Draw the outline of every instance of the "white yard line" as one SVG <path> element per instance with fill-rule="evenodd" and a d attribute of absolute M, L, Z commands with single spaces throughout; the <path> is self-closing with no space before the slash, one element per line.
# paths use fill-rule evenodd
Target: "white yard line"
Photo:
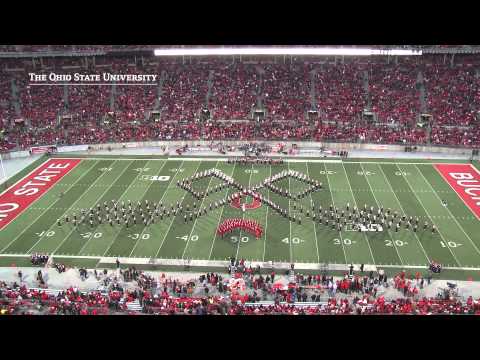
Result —
<path fill-rule="evenodd" d="M 240 228 L 239 238 L 238 236 L 237 245 L 237 249 L 235 258 L 237 261 L 238 257 L 240 246 L 242 235 L 242 231 Z M 251 169 L 250 173 L 248 187 L 247 189 L 250 189 L 251 179 L 253 172 L 253 163 Z M 245 211 L 242 215 L 242 219 L 246 218 L 245 217 Z"/>
<path fill-rule="evenodd" d="M 402 212 L 403 213 L 401 214 L 406 216 L 406 214 L 402 206 L 400 201 L 395 192 L 385 173 L 383 169 L 380 165 L 377 165 L 380 169 L 386 181 L 390 187 L 399 206 Z M 431 261 L 424 248 L 416 232 L 413 232 L 415 237 L 417 240 L 429 264 Z"/>
<path fill-rule="evenodd" d="M 436 225 L 436 226 L 438 233 L 441 237 L 452 255 L 454 259 L 460 267 L 462 266 L 451 249 L 448 245 L 448 243 L 442 234 L 438 226 L 433 220 L 432 216 L 430 216 L 429 212 L 428 212 L 420 198 L 415 194 L 415 196 L 421 205 L 425 212 L 429 218 L 431 223 Z M 410 183 L 407 176 L 404 177 L 411 190 L 412 189 L 413 191 L 413 188 Z M 401 171 L 401 169 L 397 166 L 396 166 L 399 171 Z"/>
<path fill-rule="evenodd" d="M 30 225 L 24 228 L 21 233 L 18 234 L 8 245 L 3 248 L 0 252 L 3 252 L 25 232 L 42 216 L 51 208 L 52 208 L 54 204 L 58 201 L 58 199 L 55 201 L 41 213 L 32 221 L 31 220 Z M 94 162 L 92 167 L 88 169 L 85 173 L 78 178 L 77 181 L 72 184 L 65 192 L 67 192 L 95 166 L 98 162 Z"/>
<path fill-rule="evenodd" d="M 458 221 L 453 215 L 449 208 L 445 207 L 452 218 L 453 218 L 457 225 L 461 230 L 467 238 L 468 238 L 472 245 L 474 247 L 478 254 L 480 254 L 480 251 L 476 245 L 465 231 Z M 416 166 L 415 166 L 418 172 L 420 173 L 424 180 L 429 186 L 432 190 L 432 191 L 435 195 L 441 204 L 442 201 L 438 194 L 437 194 L 435 190 L 430 183 L 425 177 L 418 167 Z M 451 186 L 448 182 L 447 183 Z"/>
<path fill-rule="evenodd" d="M 265 221 L 265 235 L 263 251 L 262 261 L 265 261 L 266 246 L 267 236 L 268 220 L 268 216 L 269 206 L 265 206 L 267 207 Z M 268 188 L 266 188 L 268 192 L 268 200 L 270 200 L 270 189 Z M 272 172 L 272 168 L 270 164 L 270 173 L 269 177 L 271 177 Z M 263 207 L 263 204 L 262 205 Z"/>
<path fill-rule="evenodd" d="M 289 219 L 289 239 L 290 257 L 290 263 L 293 263 L 293 258 L 292 241 L 292 237 L 291 222 Z M 288 175 L 289 189 L 288 189 L 291 194 L 291 183 L 290 181 L 291 177 L 289 176 Z M 290 198 L 290 196 L 288 199 L 289 213 L 291 213 Z M 287 163 L 287 169 L 290 170 L 289 167 L 289 163 Z"/>
<path fill-rule="evenodd" d="M 96 230 L 98 229 L 99 225 L 97 225 L 94 231 L 90 231 L 92 232 L 92 234 L 79 251 L 78 253 L 80 254 L 85 248 L 89 242 L 93 239 L 93 236 Z M 134 179 L 126 189 L 122 192 L 117 201 L 117 203 L 119 202 L 121 198 L 125 195 L 130 187 L 137 179 L 138 178 L 134 178 Z M 131 163 L 127 165 L 127 167 L 123 170 L 122 175 L 128 169 L 131 164 Z M 117 181 L 119 177 L 117 177 L 117 179 L 113 182 L 116 182 Z M 131 162 L 136 161 L 138 160 L 134 160 Z M 148 164 L 148 160 L 147 163 L 144 165 Z M 103 198 L 103 196 L 106 192 L 102 195 Z M 109 187 L 107 190 L 110 189 Z"/>
<path fill-rule="evenodd" d="M 331 190 L 330 185 L 328 174 L 328 171 L 325 164 L 324 165 L 325 173 L 327 180 L 328 191 L 330 192 L 330 196 L 332 201 L 332 204 L 335 208 L 335 203 L 333 194 Z M 345 259 L 345 264 L 348 264 L 348 260 L 346 254 L 345 247 L 341 231 L 339 231 L 339 235 L 341 242 L 341 244 L 343 251 Z"/>
<path fill-rule="evenodd" d="M 217 235 L 216 233 L 214 236 L 210 250 L 208 259 L 210 259 L 213 251 L 214 245 Z M 224 210 L 227 205 L 226 205 L 222 207 L 222 208 L 220 216 L 218 220 L 217 227 L 217 229 L 220 224 L 221 220 L 223 216 Z M 233 177 L 234 172 L 236 167 L 236 163 L 234 163 L 233 171 L 232 172 L 230 176 Z M 227 198 L 230 190 L 230 189 L 227 188 L 226 196 Z"/>
<path fill-rule="evenodd" d="M 377 199 L 368 179 L 368 176 L 365 175 L 365 171 L 361 163 L 360 165 L 361 169 L 368 184 L 371 192 L 377 205 L 377 208 L 380 208 L 380 204 Z M 391 230 L 387 230 L 389 234 L 391 239 L 392 239 L 392 243 L 396 251 L 402 265 L 404 265 L 404 262 L 395 243 L 394 236 L 392 236 L 392 234 Z"/>
<path fill-rule="evenodd" d="M 312 221 L 314 226 L 315 242 L 317 254 L 317 262 L 320 263 L 319 253 L 318 246 L 318 240 L 316 232 L 316 226 L 315 221 Z M 309 171 L 308 162 L 306 162 L 307 172 L 308 177 L 311 179 Z M 310 193 L 310 197 L 312 204 L 313 202 L 313 200 L 312 193 Z"/>
<path fill-rule="evenodd" d="M 346 179 L 347 179 L 347 183 L 349 184 L 350 189 L 354 203 L 358 210 L 359 212 L 359 208 L 357 203 L 356 202 L 355 196 L 351 187 L 351 185 L 347 174 L 346 169 L 342 161 L 342 166 L 344 170 Z M 376 264 L 376 262 L 373 255 L 372 249 L 369 243 L 368 237 L 364 232 L 364 237 L 366 241 L 371 254 L 373 263 Z"/>
<path fill-rule="evenodd" d="M 182 254 L 182 259 L 184 259 L 185 254 L 188 247 L 189 243 L 197 222 L 200 217 L 199 215 L 195 220 L 188 238 L 187 237 L 187 242 L 185 246 L 184 250 Z M 215 176 L 210 176 L 210 179 L 206 188 L 205 191 L 208 191 L 209 188 L 214 177 Z M 207 196 L 203 196 L 203 197 L 198 210 L 201 211 L 205 200 Z M 218 164 L 218 162 L 217 160 L 214 167 L 216 168 Z"/>
<path fill-rule="evenodd" d="M 129 255 L 130 258 L 137 246 L 140 242 L 144 233 L 147 229 L 147 226 L 144 226 L 130 254 Z M 163 201 L 164 197 L 167 192 L 170 185 L 170 184 L 174 183 L 175 176 L 180 172 L 177 170 L 176 174 L 172 177 L 167 186 L 160 200 L 163 204 Z M 160 169 L 157 174 L 157 176 L 161 176 L 159 175 L 162 171 L 167 163 L 166 160 Z M 143 194 L 142 197 L 146 195 L 150 188 L 153 184 L 153 181 L 146 189 Z M 181 169 L 181 164 L 180 167 Z"/>
<path fill-rule="evenodd" d="M 169 226 L 166 232 L 165 233 L 159 248 L 158 249 L 155 255 L 155 258 L 157 258 L 160 251 L 169 232 L 174 221 L 174 218 L 172 218 Z M 183 202 L 187 193 L 185 190 L 184 195 L 183 194 L 181 201 L 182 206 L 183 206 Z M 193 173 L 194 175 L 197 171 L 201 164 L 201 162 L 199 162 L 197 167 Z M 180 169 L 183 165 L 183 160 L 180 166 L 180 167 Z M 178 173 L 175 175 L 176 176 Z"/>
<path fill-rule="evenodd" d="M 128 187 L 122 192 L 117 200 L 117 204 L 119 202 L 128 191 L 131 187 L 138 179 L 139 175 L 140 177 L 140 172 L 132 181 Z M 93 234 L 94 232 L 92 232 L 92 237 L 89 238 L 82 247 L 79 251 L 79 254 L 84 250 L 87 245 L 93 238 Z M 114 236 L 114 239 L 107 248 L 107 251 L 116 239 L 116 236 Z M 143 159 L 133 159 L 133 161 L 141 161 L 145 159 Z M 144 166 L 148 164 L 149 160 L 148 159 Z M 99 226 L 98 224 L 95 228 L 95 231 Z M 130 164 L 125 168 L 127 169 L 131 164 Z M 150 186 L 149 184 L 148 188 Z M 105 251 L 104 255 L 106 253 Z"/>
<path fill-rule="evenodd" d="M 76 204 L 87 195 L 90 190 L 95 183 L 105 176 L 105 175 L 109 172 L 105 171 L 93 182 L 92 183 L 83 193 L 82 195 L 78 197 L 76 201 L 64 212 L 64 214 L 73 209 L 75 204 Z M 73 227 L 67 235 L 61 242 L 59 246 L 50 254 L 53 255 L 68 238 L 75 229 L 75 227 Z M 43 237 L 41 237 L 27 253 L 31 253 L 30 252 L 40 241 Z M 125 171 L 128 166 L 119 174 L 119 175 L 115 180 L 114 182 L 118 180 L 120 177 Z M 100 199 L 107 192 L 109 188 L 106 188 L 106 189 L 99 198 Z M 55 224 L 53 224 L 47 231 L 53 228 L 54 228 Z M 109 167 L 114 165 L 116 162 L 115 160 Z M 92 235 L 93 237 L 93 231 L 92 233 L 91 237 Z"/>
<path fill-rule="evenodd" d="M 210 250 L 208 259 L 210 259 L 213 251 L 215 241 L 217 237 L 217 234 L 215 233 Z M 218 228 L 222 219 L 224 210 L 227 205 L 225 204 L 222 208 L 220 216 L 218 220 L 217 227 Z M 232 173 L 231 172 L 230 177 L 233 177 L 236 166 L 236 163 L 234 163 L 234 165 Z M 226 195 L 224 196 L 228 197 L 229 192 L 230 190 L 231 189 L 227 188 Z"/>

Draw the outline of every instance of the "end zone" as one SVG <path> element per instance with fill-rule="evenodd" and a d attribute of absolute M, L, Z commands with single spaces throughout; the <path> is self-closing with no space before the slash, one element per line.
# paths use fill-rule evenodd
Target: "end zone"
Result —
<path fill-rule="evenodd" d="M 470 164 L 435 164 L 434 166 L 444 179 L 457 194 L 476 217 L 480 220 L 480 174 L 477 169 Z"/>
<path fill-rule="evenodd" d="M 62 178 L 80 163 L 80 159 L 53 158 L 46 161 L 29 174 L 0 194 L 0 231 L 18 216 L 34 202 L 42 196 Z"/>

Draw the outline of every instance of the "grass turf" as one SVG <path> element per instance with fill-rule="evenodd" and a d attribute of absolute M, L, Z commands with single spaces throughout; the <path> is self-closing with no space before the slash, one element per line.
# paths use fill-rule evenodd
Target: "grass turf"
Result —
<path fill-rule="evenodd" d="M 213 158 L 206 158 L 200 161 L 184 161 L 180 158 L 115 157 L 110 156 L 103 158 L 84 158 L 80 164 L 0 232 L 0 250 L 7 258 L 2 262 L 15 263 L 15 259 L 8 254 L 30 254 L 34 252 L 74 256 L 222 260 L 234 256 L 251 260 L 312 263 L 363 264 L 424 267 L 433 259 L 448 267 L 460 268 L 462 278 L 469 267 L 480 267 L 480 222 L 428 161 L 404 160 L 398 162 L 368 159 L 364 161 L 287 162 L 277 166 L 228 164 Z M 302 224 L 291 223 L 265 206 L 244 213 L 228 205 L 215 209 L 194 221 L 185 223 L 182 215 L 163 219 L 148 227 L 138 224 L 128 228 L 104 224 L 91 228 L 85 224 L 75 228 L 70 224 L 59 227 L 55 222 L 58 218 L 110 200 L 147 200 L 166 204 L 179 202 L 192 207 L 194 200 L 191 194 L 177 187 L 175 181 L 214 167 L 233 177 L 245 187 L 262 182 L 265 178 L 286 169 L 296 170 L 322 182 L 324 188 L 297 202 L 294 211 L 294 202 L 271 192 L 266 188 L 259 190 L 262 195 L 302 217 Z M 332 203 L 337 206 L 385 206 L 421 220 L 435 223 L 439 231 L 435 233 L 420 231 L 416 233 L 407 230 L 359 233 L 351 231 L 340 232 L 311 221 L 298 211 L 298 206 L 309 207 L 311 202 L 326 207 Z M 242 217 L 259 221 L 265 229 L 263 237 L 259 239 L 238 230 L 222 238 L 215 234 L 216 227 L 227 218 Z M 202 208 L 223 198 L 235 190 L 227 188 L 195 203 Z M 301 192 L 306 185 L 296 180 L 287 178 L 277 182 L 278 187 L 289 188 L 292 193 Z M 196 181 L 192 186 L 196 189 L 211 188 L 221 183 L 218 179 L 208 177 Z M 16 181 L 40 164 L 38 160 L 16 176 Z M 68 260 L 73 264 L 95 264 L 95 259 Z M 448 201 L 448 207 L 441 206 L 441 199 Z"/>

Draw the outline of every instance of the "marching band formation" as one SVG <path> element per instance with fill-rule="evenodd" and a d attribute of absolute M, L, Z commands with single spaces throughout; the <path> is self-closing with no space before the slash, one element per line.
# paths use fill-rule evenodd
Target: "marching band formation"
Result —
<path fill-rule="evenodd" d="M 416 232 L 422 229 L 436 232 L 436 226 L 425 221 L 422 226 L 418 217 L 414 218 L 390 209 L 369 207 L 365 204 L 363 208 L 351 207 L 349 202 L 343 210 L 331 204 L 326 208 L 311 202 L 310 207 L 305 208 L 296 201 L 304 198 L 312 192 L 322 189 L 322 183 L 309 178 L 304 174 L 291 170 L 286 170 L 265 179 L 262 183 L 247 189 L 231 177 L 216 169 L 209 169 L 177 182 L 177 186 L 191 193 L 196 200 L 200 200 L 213 192 L 223 191 L 227 186 L 233 186 L 237 191 L 202 208 L 202 203 L 184 204 L 179 202 L 167 204 L 151 202 L 147 199 L 134 203 L 130 200 L 105 202 L 88 209 L 82 209 L 78 215 L 74 213 L 57 220 L 58 227 L 65 223 L 72 223 L 75 228 L 82 223 L 92 227 L 103 224 L 118 225 L 128 228 L 133 225 L 142 224 L 146 227 L 164 219 L 183 215 L 184 223 L 191 222 L 213 210 L 225 205 L 249 196 L 259 202 L 268 206 L 279 215 L 292 222 L 302 224 L 302 216 L 312 221 L 338 231 L 345 230 L 348 224 L 352 224 L 355 230 L 362 231 L 362 227 L 371 229 L 373 225 L 381 225 L 380 230 L 377 226 L 375 232 L 384 229 L 393 229 L 396 233 L 402 228 Z M 236 227 L 240 227 L 257 235 L 261 230 L 260 225 L 250 220 L 232 219 L 232 222 L 217 230 L 222 234 Z M 297 194 L 292 194 L 289 190 L 276 187 L 274 182 L 290 177 L 308 185 L 305 190 Z M 225 182 L 204 192 L 194 192 L 192 186 L 192 181 L 211 176 L 215 177 Z M 293 201 L 286 210 L 257 191 L 265 187 L 274 193 Z"/>
<path fill-rule="evenodd" d="M 248 164 L 263 165 L 261 164 L 268 165 L 280 165 L 284 164 L 284 160 L 280 158 L 276 159 L 271 158 L 251 157 L 230 157 L 232 158 L 228 158 L 227 163 L 229 164 L 250 165 Z"/>
<path fill-rule="evenodd" d="M 192 194 L 192 196 L 199 200 L 207 196 L 212 193 L 224 190 L 228 186 L 233 186 L 241 191 L 242 186 L 231 177 L 216 169 L 210 169 L 205 171 L 200 172 L 188 178 L 181 180 L 177 181 L 177 186 Z M 194 191 L 192 185 L 194 180 L 198 180 L 212 176 L 224 181 L 224 183 L 216 186 L 205 191 L 200 191 L 198 192 Z"/>
<path fill-rule="evenodd" d="M 253 220 L 242 219 L 240 218 L 236 218 L 234 219 L 228 219 L 217 228 L 217 233 L 222 236 L 227 233 L 232 231 L 237 228 L 239 228 L 245 231 L 252 233 L 256 238 L 260 238 L 262 236 L 263 230 L 260 224 Z"/>

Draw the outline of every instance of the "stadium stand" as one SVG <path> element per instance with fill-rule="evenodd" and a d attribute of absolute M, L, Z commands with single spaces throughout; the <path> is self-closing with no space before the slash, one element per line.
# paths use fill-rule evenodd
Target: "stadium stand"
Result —
<path fill-rule="evenodd" d="M 229 284 L 229 277 L 222 278 L 220 274 L 208 273 L 196 279 L 186 280 L 173 279 L 163 274 L 157 278 L 132 268 L 121 271 L 120 277 L 95 275 L 104 285 L 103 289 L 92 291 L 83 291 L 71 286 L 65 289 L 29 288 L 24 284 L 0 282 L 0 314 L 44 314 L 67 315 L 145 314 L 224 315 L 264 315 L 287 314 L 324 315 L 342 314 L 359 315 L 392 314 L 415 314 L 420 315 L 443 314 L 480 314 L 480 299 L 474 300 L 470 295 L 465 301 L 458 298 L 440 295 L 434 298 L 419 297 L 414 290 L 417 284 L 423 284 L 423 279 L 408 279 L 403 272 L 398 274 L 388 282 L 401 292 L 397 299 L 388 300 L 382 295 L 377 296 L 376 289 L 387 283 L 387 279 L 377 276 L 346 276 L 335 281 L 324 275 L 295 275 L 296 285 L 287 288 L 274 284 L 275 274 L 267 275 L 254 274 L 254 269 L 245 267 L 241 273 L 231 274 L 232 278 L 245 280 L 246 290 L 241 294 Z M 337 292 L 345 294 L 341 297 L 336 296 Z M 328 293 L 326 298 L 318 294 Z"/>
<path fill-rule="evenodd" d="M 424 144 L 471 147 L 479 146 L 478 106 L 480 99 L 478 70 L 474 67 L 478 60 L 472 55 L 456 55 L 453 63 L 442 55 L 429 55 L 420 58 L 324 59 L 320 62 L 307 59 L 279 59 L 243 62 L 221 59 L 184 60 L 175 58 L 160 61 L 150 56 L 104 56 L 69 58 L 61 57 L 16 59 L 6 58 L 0 60 L 0 115 L 3 134 L 0 141 L 2 150 L 26 149 L 33 145 L 61 144 L 87 144 L 149 140 L 210 139 L 276 139 L 368 142 L 386 144 Z M 105 71 L 159 75 L 158 86 L 29 86 L 28 71 L 40 72 L 57 72 L 101 73 Z M 256 125 L 251 111 L 258 108 L 265 111 L 265 121 Z M 431 124 L 418 125 L 420 113 L 431 114 Z M 375 114 L 375 121 L 368 121 L 362 116 L 364 109 Z M 318 110 L 318 118 L 310 119 L 305 115 L 308 110 Z M 160 111 L 160 118 L 153 122 L 150 114 L 151 110 Z M 209 108 L 210 118 L 202 119 L 200 111 Z M 44 50 L 42 46 L 24 46 L 23 50 Z M 70 116 L 71 121 L 59 121 L 61 116 Z M 89 46 L 76 46 L 75 49 L 89 49 Z"/>

